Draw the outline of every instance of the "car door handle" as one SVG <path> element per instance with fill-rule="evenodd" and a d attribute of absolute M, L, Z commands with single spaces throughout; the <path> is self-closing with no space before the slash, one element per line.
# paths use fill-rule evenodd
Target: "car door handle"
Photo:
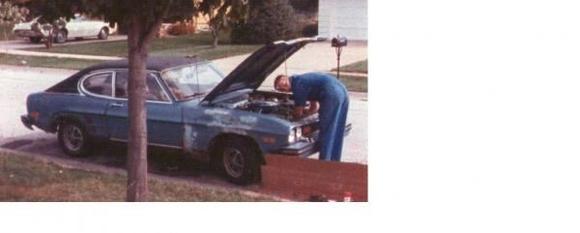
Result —
<path fill-rule="evenodd" d="M 121 103 L 111 103 L 110 106 L 113 107 L 122 107 L 125 105 Z"/>

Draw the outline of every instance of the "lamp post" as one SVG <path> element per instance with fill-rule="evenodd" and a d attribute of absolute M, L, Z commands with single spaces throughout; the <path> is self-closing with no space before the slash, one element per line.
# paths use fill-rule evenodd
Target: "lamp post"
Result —
<path fill-rule="evenodd" d="M 331 42 L 331 47 L 334 47 L 337 55 L 337 79 L 340 79 L 340 58 L 342 51 L 342 47 L 348 46 L 347 45 L 347 38 L 343 36 L 339 35 L 338 35 L 332 39 Z"/>

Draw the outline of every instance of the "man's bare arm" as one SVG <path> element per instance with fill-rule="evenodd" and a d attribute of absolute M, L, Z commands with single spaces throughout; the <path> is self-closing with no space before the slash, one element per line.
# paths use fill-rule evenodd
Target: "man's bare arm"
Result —
<path fill-rule="evenodd" d="M 295 107 L 294 107 L 293 111 L 293 115 L 294 119 L 298 119 L 302 118 L 302 117 L 304 114 L 304 107 L 302 106 L 297 106 Z"/>

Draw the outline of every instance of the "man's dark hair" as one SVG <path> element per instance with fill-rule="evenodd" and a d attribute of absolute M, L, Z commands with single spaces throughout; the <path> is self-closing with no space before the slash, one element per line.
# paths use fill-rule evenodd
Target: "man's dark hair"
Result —
<path fill-rule="evenodd" d="M 286 77 L 287 77 L 287 75 L 281 74 L 277 76 L 276 77 L 274 83 L 274 88 L 277 88 L 279 82 L 281 78 Z"/>

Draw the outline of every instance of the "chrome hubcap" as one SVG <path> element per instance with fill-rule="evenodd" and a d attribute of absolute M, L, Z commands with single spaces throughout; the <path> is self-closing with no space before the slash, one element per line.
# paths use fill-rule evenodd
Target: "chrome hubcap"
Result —
<path fill-rule="evenodd" d="M 243 174 L 244 165 L 245 163 L 243 155 L 239 150 L 232 148 L 226 148 L 223 152 L 223 163 L 226 171 L 230 176 L 235 177 L 237 178 L 242 176 Z"/>
<path fill-rule="evenodd" d="M 63 141 L 68 150 L 74 151 L 78 151 L 82 147 L 84 140 L 82 132 L 80 128 L 76 126 L 72 125 L 67 125 L 63 130 Z"/>
<path fill-rule="evenodd" d="M 63 33 L 62 32 L 58 32 L 56 36 L 56 38 L 57 42 L 58 42 L 60 43 L 65 41 L 66 40 Z"/>

